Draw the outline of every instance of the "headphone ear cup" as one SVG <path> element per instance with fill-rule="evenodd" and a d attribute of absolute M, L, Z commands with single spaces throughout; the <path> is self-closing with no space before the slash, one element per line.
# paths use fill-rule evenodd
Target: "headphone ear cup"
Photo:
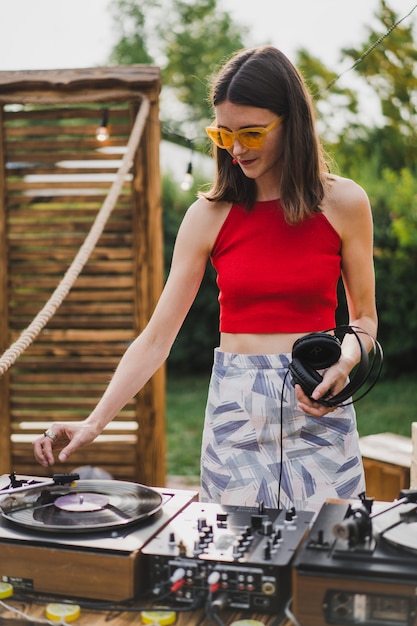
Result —
<path fill-rule="evenodd" d="M 315 388 L 323 379 L 321 375 L 313 368 L 307 364 L 303 363 L 297 358 L 293 358 L 292 362 L 289 365 L 289 369 L 292 375 L 292 385 L 299 384 L 302 388 L 306 395 L 310 397 Z"/>
<path fill-rule="evenodd" d="M 300 359 L 303 363 L 307 363 L 316 369 L 324 369 L 332 365 L 338 361 L 341 355 L 341 345 L 339 339 L 334 335 L 330 335 L 324 332 L 316 332 L 305 335 L 295 341 L 292 352 L 292 357 Z"/>

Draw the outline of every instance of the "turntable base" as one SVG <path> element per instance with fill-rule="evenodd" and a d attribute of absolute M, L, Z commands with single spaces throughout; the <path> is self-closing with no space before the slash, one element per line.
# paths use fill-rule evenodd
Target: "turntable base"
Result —
<path fill-rule="evenodd" d="M 401 499 L 390 508 L 387 503 L 377 503 L 377 510 L 372 509 L 373 514 L 361 514 L 356 516 L 351 512 L 359 509 L 352 508 L 348 502 L 326 502 L 317 517 L 294 562 L 293 573 L 293 611 L 301 626 L 324 626 L 328 624 L 344 626 L 417 626 L 416 603 L 417 577 L 417 562 L 415 548 L 411 540 L 407 550 L 404 546 L 407 539 L 415 535 L 417 513 L 416 504 L 401 504 Z"/>
<path fill-rule="evenodd" d="M 76 494 L 94 490 L 96 483 L 92 481 L 78 481 L 70 487 L 40 487 L 22 494 L 18 491 L 3 499 L 1 505 L 4 513 L 0 517 L 0 579 L 4 582 L 11 583 L 16 590 L 70 597 L 75 597 L 117 602 L 135 598 L 147 583 L 141 552 L 144 545 L 178 513 L 198 496 L 197 492 L 143 487 L 139 493 L 150 491 L 156 498 L 156 515 L 136 514 L 130 491 L 139 488 L 135 484 L 118 481 L 104 481 L 96 487 L 109 496 L 110 508 L 106 507 L 101 511 L 72 513 L 56 518 L 56 511 L 44 515 L 50 505 L 42 500 L 62 491 Z M 82 526 L 76 525 L 75 530 L 68 525 L 68 533 L 62 525 L 62 520 L 81 520 Z M 119 523 L 107 524 L 108 516 L 120 519 Z M 18 517 L 18 525 L 12 521 Z M 113 503 L 123 502 L 119 507 Z M 91 520 L 86 525 L 83 520 Z M 30 522 L 33 517 L 33 530 Z M 132 514 L 126 513 L 131 508 Z M 89 482 L 94 484 L 90 489 Z"/>

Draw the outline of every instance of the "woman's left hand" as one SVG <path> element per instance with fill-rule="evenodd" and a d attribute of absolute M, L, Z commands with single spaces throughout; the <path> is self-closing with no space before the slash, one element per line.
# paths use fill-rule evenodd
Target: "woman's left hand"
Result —
<path fill-rule="evenodd" d="M 298 402 L 298 407 L 303 411 L 308 414 L 318 418 L 322 417 L 327 414 L 335 410 L 336 407 L 330 407 L 313 400 L 305 394 L 300 385 L 296 383 L 295 388 L 296 395 Z"/>
<path fill-rule="evenodd" d="M 335 410 L 337 406 L 327 406 L 319 402 L 320 398 L 330 398 L 340 392 L 344 387 L 347 381 L 347 374 L 342 359 L 322 373 L 323 379 L 312 392 L 311 397 L 307 396 L 299 384 L 295 385 L 296 396 L 298 400 L 298 405 L 301 410 L 315 417 L 319 418 Z"/>

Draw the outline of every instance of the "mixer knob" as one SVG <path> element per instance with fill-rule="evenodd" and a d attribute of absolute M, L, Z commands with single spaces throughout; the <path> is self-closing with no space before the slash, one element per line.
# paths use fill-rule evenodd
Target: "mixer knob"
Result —
<path fill-rule="evenodd" d="M 286 521 L 293 521 L 297 516 L 297 515 L 295 507 L 292 507 L 292 508 L 287 511 L 286 510 L 286 515 L 285 517 Z"/>
<path fill-rule="evenodd" d="M 255 514 L 251 516 L 251 524 L 252 528 L 256 530 L 262 528 L 263 521 L 269 519 L 267 515 L 261 515 Z"/>
<path fill-rule="evenodd" d="M 243 530 L 242 535 L 245 539 L 250 539 L 254 536 L 252 534 L 252 530 L 250 526 L 245 526 Z"/>
<path fill-rule="evenodd" d="M 267 519 L 262 521 L 262 534 L 266 535 L 268 536 L 272 534 L 272 524 L 271 520 Z"/>
<path fill-rule="evenodd" d="M 264 551 L 264 559 L 266 560 L 270 560 L 271 558 L 271 543 L 268 541 L 265 546 Z"/>
<path fill-rule="evenodd" d="M 232 556 L 234 559 L 238 559 L 241 557 L 241 553 L 240 546 L 239 542 L 235 542 L 233 543 L 232 552 Z"/>
<path fill-rule="evenodd" d="M 170 532 L 169 535 L 168 544 L 171 546 L 175 546 L 176 544 L 175 536 L 174 532 Z"/>

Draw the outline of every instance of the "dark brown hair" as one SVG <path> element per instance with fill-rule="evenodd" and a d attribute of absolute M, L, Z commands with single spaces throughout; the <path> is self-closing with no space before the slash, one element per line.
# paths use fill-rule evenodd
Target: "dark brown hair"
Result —
<path fill-rule="evenodd" d="M 315 130 L 315 113 L 311 97 L 299 72 L 283 53 L 271 45 L 237 52 L 222 68 L 212 84 L 211 101 L 214 108 L 227 100 L 234 104 L 268 109 L 278 116 L 284 115 L 281 193 L 281 201 L 288 221 L 293 224 L 320 210 L 319 205 L 323 198 L 325 174 L 328 170 L 322 147 Z M 223 201 L 239 203 L 251 210 L 256 199 L 256 188 L 254 180 L 247 178 L 239 167 L 234 166 L 228 152 L 213 146 L 213 154 L 217 164 L 215 181 L 211 189 L 203 196 L 212 201 Z"/>

